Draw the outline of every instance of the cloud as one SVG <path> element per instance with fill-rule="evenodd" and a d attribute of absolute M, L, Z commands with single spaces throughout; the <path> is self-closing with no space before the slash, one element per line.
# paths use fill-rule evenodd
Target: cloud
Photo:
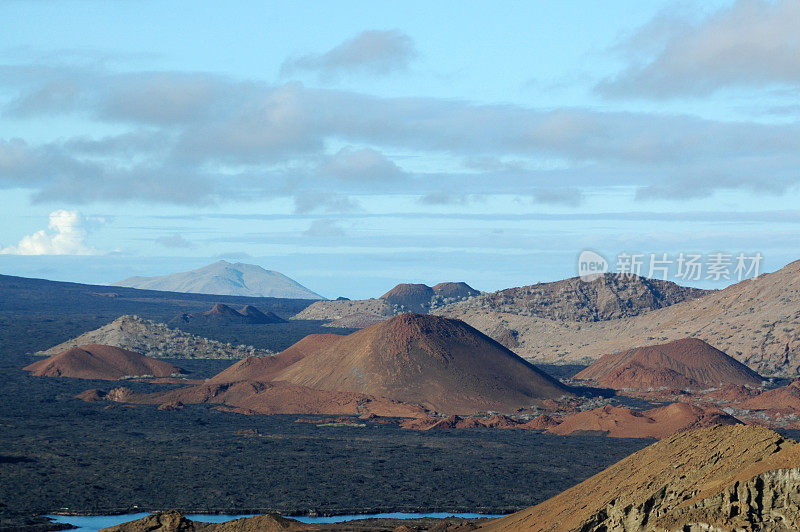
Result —
<path fill-rule="evenodd" d="M 412 39 L 407 35 L 397 30 L 382 31 L 371 30 L 365 31 L 322 54 L 308 54 L 285 61 L 281 69 L 282 75 L 288 75 L 301 71 L 315 72 L 323 79 L 333 79 L 344 74 L 361 73 L 377 76 L 407 69 L 409 64 L 417 55 Z"/>
<path fill-rule="evenodd" d="M 650 98 L 667 98 L 681 96 L 706 96 L 726 87 L 744 87 L 759 88 L 777 85 L 800 86 L 800 41 L 797 23 L 800 18 L 800 3 L 795 0 L 740 0 L 698 22 L 682 19 L 670 12 L 664 12 L 643 27 L 620 47 L 628 57 L 629 65 L 615 77 L 603 81 L 595 88 L 603 95 L 616 97 L 635 96 Z"/>
<path fill-rule="evenodd" d="M 371 148 L 355 149 L 351 147 L 344 147 L 335 154 L 327 158 L 324 164 L 320 167 L 319 172 L 324 175 L 346 180 L 395 180 L 406 177 L 406 173 L 380 152 Z"/>
<path fill-rule="evenodd" d="M 192 242 L 186 239 L 181 235 L 177 233 L 169 236 L 163 236 L 156 239 L 156 243 L 165 247 L 172 248 L 189 248 L 195 246 Z"/>
<path fill-rule="evenodd" d="M 532 199 L 534 203 L 549 204 L 559 204 L 572 207 L 580 205 L 583 200 L 583 195 L 582 191 L 576 188 L 543 188 L 534 190 L 531 194 Z"/>
<path fill-rule="evenodd" d="M 61 111 L 74 108 L 80 95 L 80 87 L 67 80 L 60 80 L 56 79 L 42 85 L 36 89 L 13 100 L 6 105 L 5 114 L 10 116 L 23 118 L 31 115 L 49 111 Z"/>
<path fill-rule="evenodd" d="M 16 246 L 0 248 L 0 254 L 19 255 L 93 255 L 101 253 L 85 243 L 88 233 L 88 229 L 91 225 L 91 221 L 78 211 L 57 210 L 50 213 L 49 218 L 48 230 L 41 230 L 22 238 Z"/>
<path fill-rule="evenodd" d="M 303 234 L 308 237 L 325 238 L 331 238 L 345 236 L 345 232 L 335 220 L 327 219 L 321 219 L 312 221 L 308 229 Z"/>

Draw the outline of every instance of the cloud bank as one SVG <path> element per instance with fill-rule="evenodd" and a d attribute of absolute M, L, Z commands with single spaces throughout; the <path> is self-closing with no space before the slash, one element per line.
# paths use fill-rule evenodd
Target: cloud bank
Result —
<path fill-rule="evenodd" d="M 33 191 L 35 201 L 65 201 L 76 203 L 136 201 L 191 205 L 281 197 L 294 198 L 298 212 L 349 210 L 356 207 L 353 195 L 416 193 L 433 201 L 446 190 L 448 198 L 487 194 L 533 194 L 534 201 L 572 207 L 580 203 L 582 186 L 638 186 L 640 200 L 706 195 L 725 188 L 780 193 L 800 183 L 800 124 L 720 121 L 679 114 L 607 111 L 581 108 L 540 109 L 518 105 L 492 105 L 452 99 L 378 97 L 351 91 L 311 88 L 298 83 L 273 84 L 236 80 L 206 73 L 166 72 L 121 72 L 71 66 L 0 66 L 0 94 L 15 95 L 0 105 L 4 114 L 47 121 L 60 112 L 120 132 L 112 135 L 65 137 L 36 143 L 22 138 L 0 138 L 0 188 L 25 188 Z"/>
<path fill-rule="evenodd" d="M 620 74 L 599 84 L 596 89 L 602 94 L 615 97 L 635 96 L 649 98 L 665 98 L 681 96 L 705 96 L 724 88 L 735 87 L 762 88 L 777 85 L 800 87 L 800 33 L 797 28 L 800 17 L 800 3 L 795 0 L 740 0 L 697 23 L 677 17 L 671 12 L 663 13 L 641 29 L 620 47 L 631 62 Z"/>

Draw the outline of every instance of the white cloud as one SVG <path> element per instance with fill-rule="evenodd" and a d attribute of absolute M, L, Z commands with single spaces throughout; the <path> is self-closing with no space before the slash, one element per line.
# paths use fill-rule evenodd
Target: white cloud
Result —
<path fill-rule="evenodd" d="M 617 77 L 605 80 L 596 87 L 600 93 L 611 96 L 639 96 L 653 98 L 708 95 L 724 87 L 765 87 L 776 85 L 800 86 L 800 32 L 797 25 L 800 20 L 800 3 L 796 0 L 740 0 L 698 22 L 677 18 L 674 12 L 666 11 L 643 27 L 620 48 L 630 58 L 630 63 Z"/>
<path fill-rule="evenodd" d="M 80 211 L 57 210 L 50 213 L 48 228 L 23 237 L 17 245 L 0 248 L 0 254 L 19 255 L 89 255 L 100 254 L 98 250 L 88 245 L 85 241 L 89 231 L 90 221 L 102 221 L 97 219 L 89 220 Z"/>

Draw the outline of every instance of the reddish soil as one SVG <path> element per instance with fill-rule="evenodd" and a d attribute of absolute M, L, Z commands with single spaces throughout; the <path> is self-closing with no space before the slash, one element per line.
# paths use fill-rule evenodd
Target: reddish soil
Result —
<path fill-rule="evenodd" d="M 242 381 L 267 382 L 273 380 L 278 373 L 310 354 L 315 353 L 333 345 L 343 337 L 341 335 L 331 334 L 312 334 L 305 337 L 285 350 L 273 356 L 261 357 L 250 357 L 243 359 L 210 379 L 209 383 L 226 383 Z"/>
<path fill-rule="evenodd" d="M 37 376 L 60 377 L 67 377 L 87 379 L 117 380 L 124 377 L 144 376 L 167 377 L 181 372 L 180 368 L 161 360 L 148 357 L 135 352 L 112 346 L 93 344 L 68 349 L 55 355 L 28 365 L 24 369 Z"/>
<path fill-rule="evenodd" d="M 392 304 L 403 307 L 406 311 L 415 312 L 426 312 L 430 305 L 432 299 L 436 294 L 432 288 L 424 284 L 416 284 L 402 283 L 397 285 L 379 298 Z"/>
<path fill-rule="evenodd" d="M 738 408 L 749 410 L 754 410 L 765 411 L 789 414 L 800 414 L 800 380 L 796 380 L 788 385 L 771 390 L 764 391 L 752 397 L 746 399 L 735 405 Z"/>
<path fill-rule="evenodd" d="M 699 389 L 728 384 L 758 386 L 763 380 L 761 376 L 743 364 L 705 342 L 694 338 L 683 338 L 666 344 L 642 347 L 621 352 L 604 355 L 589 367 L 577 374 L 574 378 L 594 381 L 601 386 L 617 389 L 641 389 L 660 388 Z"/>
<path fill-rule="evenodd" d="M 703 399 L 709 399 L 721 403 L 727 403 L 736 404 L 750 399 L 760 393 L 760 390 L 758 390 L 744 386 L 729 385 L 708 392 L 703 395 Z"/>
<path fill-rule="evenodd" d="M 283 382 L 241 382 L 220 384 L 212 383 L 149 394 L 137 394 L 125 388 L 110 390 L 107 399 L 120 402 L 139 404 L 154 404 L 159 405 L 176 403 L 191 404 L 206 403 L 225 405 L 229 410 L 249 414 L 288 414 L 357 415 L 369 413 L 385 417 L 417 417 L 426 415 L 426 411 L 418 406 L 364 394 L 318 390 Z"/>
<path fill-rule="evenodd" d="M 420 404 L 432 410 L 452 414 L 469 414 L 488 411 L 511 412 L 570 394 L 568 389 L 495 341 L 461 321 L 426 315 L 404 314 L 321 345 L 316 353 L 303 349 L 303 356 L 284 370 L 277 373 L 274 379 L 322 390 L 358 393 L 386 397 L 402 402 Z"/>
<path fill-rule="evenodd" d="M 563 417 L 558 425 L 546 429 L 553 434 L 566 435 L 585 432 L 600 432 L 612 437 L 645 438 L 663 438 L 680 431 L 713 426 L 719 424 L 736 424 L 740 423 L 737 419 L 712 406 L 699 406 L 682 403 L 674 403 L 669 405 L 639 412 L 624 407 L 606 406 L 569 415 Z"/>
<path fill-rule="evenodd" d="M 439 296 L 446 299 L 463 299 L 476 296 L 481 293 L 463 282 L 443 282 L 437 284 L 432 287 L 433 291 Z"/>

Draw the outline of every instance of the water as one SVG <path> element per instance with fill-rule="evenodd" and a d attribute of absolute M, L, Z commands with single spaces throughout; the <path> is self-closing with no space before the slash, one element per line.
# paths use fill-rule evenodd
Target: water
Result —
<path fill-rule="evenodd" d="M 414 513 L 393 512 L 389 513 L 341 515 L 328 517 L 289 516 L 304 523 L 333 523 L 372 518 L 401 519 L 430 518 L 443 518 L 452 517 L 468 519 L 482 518 L 493 518 L 502 517 L 502 515 L 492 515 L 473 513 L 448 513 L 444 512 L 432 513 Z M 57 523 L 67 523 L 77 527 L 76 532 L 96 532 L 103 528 L 146 517 L 149 513 L 141 513 L 118 515 L 78 516 L 47 515 Z M 215 523 L 246 517 L 252 517 L 257 514 L 228 515 L 208 514 L 186 514 L 187 518 L 196 521 Z"/>

